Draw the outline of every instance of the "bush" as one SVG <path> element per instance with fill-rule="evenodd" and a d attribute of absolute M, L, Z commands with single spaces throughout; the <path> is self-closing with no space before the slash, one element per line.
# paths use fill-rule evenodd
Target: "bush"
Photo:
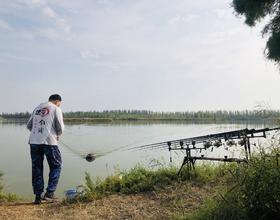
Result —
<path fill-rule="evenodd" d="M 3 192 L 3 187 L 4 189 L 2 182 L 3 173 L 0 173 L 0 202 L 12 202 L 17 201 L 22 199 L 16 195 L 12 193 L 7 193 Z"/>
<path fill-rule="evenodd" d="M 106 178 L 101 181 L 98 177 L 94 182 L 88 172 L 85 175 L 85 181 L 84 192 L 79 195 L 76 199 L 71 201 L 92 201 L 93 199 L 97 199 L 105 195 L 116 193 L 128 194 L 150 192 L 171 184 L 175 181 L 190 181 L 194 184 L 204 184 L 207 182 L 216 180 L 220 177 L 224 175 L 224 171 L 227 166 L 217 166 L 205 165 L 197 166 L 196 169 L 189 172 L 187 169 L 183 169 L 180 175 L 178 177 L 178 168 L 174 166 L 165 167 L 163 166 L 157 169 L 151 169 L 138 165 L 128 171 L 122 172 L 117 170 L 115 174 Z"/>
<path fill-rule="evenodd" d="M 248 166 L 242 170 L 242 174 L 241 177 L 243 181 L 243 185 L 239 186 L 239 188 L 242 193 L 243 198 L 242 198 L 244 205 L 246 209 L 248 218 L 253 219 L 280 219 L 280 175 L 279 158 L 279 154 L 273 154 L 269 155 L 263 154 L 258 157 L 254 157 Z"/>
<path fill-rule="evenodd" d="M 176 167 L 165 168 L 161 168 L 155 171 L 143 167 L 138 165 L 130 170 L 125 172 L 116 171 L 116 174 L 108 177 L 102 181 L 99 179 L 93 181 L 87 172 L 85 178 L 85 183 L 86 192 L 95 195 L 104 195 L 112 193 L 121 193 L 125 194 L 138 193 L 150 191 L 154 190 L 159 187 L 169 184 L 174 180 L 178 179 Z"/>
<path fill-rule="evenodd" d="M 238 166 L 230 170 L 231 175 L 227 176 L 225 184 L 218 194 L 214 197 L 209 199 L 194 213 L 187 218 L 196 220 L 205 219 L 280 219 L 280 173 L 279 154 L 276 150 L 271 153 L 261 153 L 258 155 L 251 158 L 250 162 L 241 166 Z"/>
<path fill-rule="evenodd" d="M 2 192 L 3 188 L 3 186 L 1 182 L 2 182 L 2 179 L 3 173 L 0 172 L 0 194 Z"/>

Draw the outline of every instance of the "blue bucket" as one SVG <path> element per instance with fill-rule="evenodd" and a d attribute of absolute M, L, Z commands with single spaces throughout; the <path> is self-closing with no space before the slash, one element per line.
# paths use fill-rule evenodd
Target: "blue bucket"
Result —
<path fill-rule="evenodd" d="M 76 189 L 70 189 L 66 191 L 65 192 L 66 198 L 70 200 L 75 198 L 76 197 L 78 193 Z"/>

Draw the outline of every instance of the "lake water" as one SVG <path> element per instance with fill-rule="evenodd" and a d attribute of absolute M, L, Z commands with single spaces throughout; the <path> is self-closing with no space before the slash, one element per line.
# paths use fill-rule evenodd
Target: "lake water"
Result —
<path fill-rule="evenodd" d="M 103 178 L 113 173 L 115 169 L 119 169 L 124 170 L 132 167 L 139 163 L 145 166 L 152 166 L 151 162 L 154 158 L 167 165 L 169 164 L 169 154 L 168 150 L 156 151 L 137 151 L 121 149 L 117 151 L 119 147 L 124 146 L 131 147 L 151 143 L 214 133 L 219 132 L 248 128 L 262 128 L 267 126 L 260 124 L 197 124 L 175 123 L 119 123 L 97 124 L 66 125 L 65 133 L 60 140 L 69 146 L 72 150 L 77 151 L 81 154 L 93 153 L 103 153 L 115 150 L 114 152 L 105 155 L 90 163 L 80 157 L 67 148 L 60 144 L 60 148 L 63 160 L 63 167 L 57 193 L 58 196 L 62 197 L 65 190 L 83 184 L 84 172 L 88 172 L 94 177 L 99 177 Z M 28 140 L 29 133 L 24 124 L 18 124 L 0 123 L 0 169 L 4 174 L 4 182 L 6 191 L 17 193 L 27 199 L 33 198 L 31 183 L 31 164 Z M 243 153 L 239 151 L 227 151 L 222 148 L 203 154 L 209 156 L 238 156 Z M 184 154 L 173 154 L 173 164 L 179 166 L 182 161 Z M 48 167 L 45 160 L 45 181 L 48 173 Z"/>

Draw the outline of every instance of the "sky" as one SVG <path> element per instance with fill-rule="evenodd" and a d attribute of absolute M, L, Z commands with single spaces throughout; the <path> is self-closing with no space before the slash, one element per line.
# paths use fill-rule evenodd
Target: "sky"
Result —
<path fill-rule="evenodd" d="M 171 0 L 0 0 L 0 112 L 9 112 L 32 111 L 35 106 L 47 100 L 50 94 L 59 93 L 63 99 L 62 110 L 67 111 L 87 110 L 140 109 L 159 111 L 218 110 L 233 110 L 254 109 L 261 104 L 273 109 L 280 109 L 280 77 L 279 68 L 265 59 L 264 52 L 266 39 L 261 36 L 262 23 L 252 29 L 244 24 L 244 18 L 235 16 L 230 0 Z"/>

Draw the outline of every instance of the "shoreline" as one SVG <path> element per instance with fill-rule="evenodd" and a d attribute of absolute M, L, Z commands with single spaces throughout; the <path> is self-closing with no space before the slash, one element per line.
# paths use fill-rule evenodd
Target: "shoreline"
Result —
<path fill-rule="evenodd" d="M 127 171 L 119 171 L 103 180 L 93 179 L 86 172 L 84 187 L 84 193 L 79 194 L 73 199 L 38 205 L 30 203 L 15 201 L 0 203 L 0 219 L 18 219 L 20 213 L 20 219 L 68 219 L 71 215 L 71 219 L 187 219 L 191 220 L 206 219 L 256 219 L 260 214 L 271 220 L 273 215 L 280 218 L 279 199 L 279 147 L 270 153 L 260 153 L 254 156 L 245 167 L 238 164 L 221 164 L 217 166 L 209 165 L 196 166 L 194 170 L 183 169 L 179 176 L 177 174 L 178 168 L 170 166 L 149 169 L 138 166 Z M 258 178 L 261 173 L 266 178 Z M 269 160 L 264 158 L 274 158 Z"/>
<path fill-rule="evenodd" d="M 222 124 L 226 123 L 231 124 L 242 124 L 246 123 L 251 124 L 276 124 L 279 122 L 279 118 L 275 118 L 256 120 L 245 119 L 239 120 L 230 120 L 224 119 L 226 120 L 200 119 L 193 119 L 171 118 L 89 118 L 91 117 L 72 118 L 64 117 L 64 120 L 65 124 L 69 124 L 92 123 L 92 124 L 99 123 L 134 123 L 132 122 L 139 123 L 137 122 L 142 123 L 142 122 L 147 123 L 175 123 L 198 124 Z M 27 123 L 28 119 L 29 118 L 0 118 L 0 123 Z"/>

